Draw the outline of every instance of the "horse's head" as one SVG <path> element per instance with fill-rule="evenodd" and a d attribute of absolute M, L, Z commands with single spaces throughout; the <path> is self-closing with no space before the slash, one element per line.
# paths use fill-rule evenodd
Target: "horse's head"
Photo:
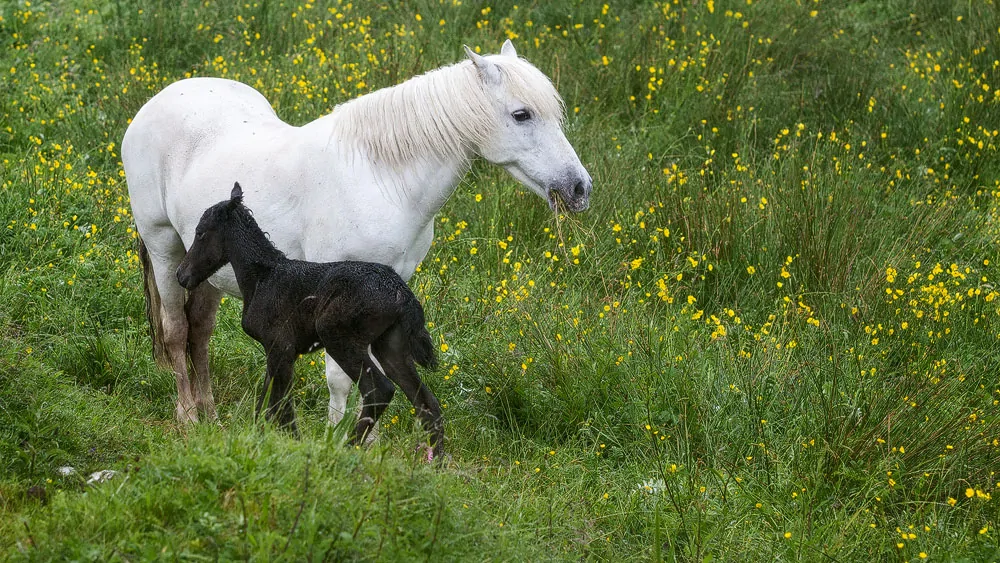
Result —
<path fill-rule="evenodd" d="M 217 203 L 204 212 L 195 231 L 195 239 L 175 273 L 181 286 L 189 290 L 194 289 L 230 261 L 226 248 L 226 229 L 231 217 L 242 206 L 243 194 L 239 183 L 235 183 L 230 199 Z"/>
<path fill-rule="evenodd" d="M 507 39 L 498 55 L 481 56 L 466 47 L 466 52 L 475 67 L 477 76 L 492 108 L 495 125 L 476 148 L 483 158 L 504 168 L 520 182 L 548 201 L 551 207 L 555 208 L 557 193 L 570 211 L 577 212 L 587 209 L 593 181 L 562 130 L 563 107 L 561 99 L 548 78 L 530 63 L 518 57 L 512 43 Z"/>

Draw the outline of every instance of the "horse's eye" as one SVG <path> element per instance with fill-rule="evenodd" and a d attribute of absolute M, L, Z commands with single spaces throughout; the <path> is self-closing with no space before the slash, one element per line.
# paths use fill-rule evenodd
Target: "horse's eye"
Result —
<path fill-rule="evenodd" d="M 523 122 L 531 119 L 531 114 L 529 110 L 525 109 L 520 109 L 515 111 L 511 114 L 514 119 L 519 122 Z"/>
<path fill-rule="evenodd" d="M 205 232 L 201 232 L 196 234 L 196 240 L 203 240 L 205 237 L 206 233 Z"/>

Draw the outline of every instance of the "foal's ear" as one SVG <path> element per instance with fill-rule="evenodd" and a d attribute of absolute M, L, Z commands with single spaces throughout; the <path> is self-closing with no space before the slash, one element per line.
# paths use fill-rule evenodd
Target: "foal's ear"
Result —
<path fill-rule="evenodd" d="M 243 194 L 242 188 L 238 182 L 235 182 L 231 194 L 231 202 L 242 202 Z"/>
<path fill-rule="evenodd" d="M 481 79 L 485 82 L 493 84 L 500 84 L 500 74 L 499 70 L 495 64 L 484 57 L 478 54 L 466 45 L 463 46 L 467 56 L 473 63 L 476 68 Z"/>

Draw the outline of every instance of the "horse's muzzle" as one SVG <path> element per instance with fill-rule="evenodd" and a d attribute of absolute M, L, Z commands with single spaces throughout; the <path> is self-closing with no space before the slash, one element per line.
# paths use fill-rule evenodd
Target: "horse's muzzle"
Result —
<path fill-rule="evenodd" d="M 549 205 L 552 209 L 556 209 L 556 194 L 562 200 L 566 208 L 571 212 L 581 212 L 585 210 L 589 207 L 589 200 L 592 189 L 592 179 L 588 176 L 561 185 L 550 187 L 548 194 Z"/>

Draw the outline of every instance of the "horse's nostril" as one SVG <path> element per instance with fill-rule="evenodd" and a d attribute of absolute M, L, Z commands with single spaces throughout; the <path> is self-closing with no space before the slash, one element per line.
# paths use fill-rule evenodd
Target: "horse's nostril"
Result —
<path fill-rule="evenodd" d="M 583 181 L 578 181 L 574 187 L 574 197 L 580 198 L 584 196 L 586 192 L 586 189 L 584 185 Z"/>

